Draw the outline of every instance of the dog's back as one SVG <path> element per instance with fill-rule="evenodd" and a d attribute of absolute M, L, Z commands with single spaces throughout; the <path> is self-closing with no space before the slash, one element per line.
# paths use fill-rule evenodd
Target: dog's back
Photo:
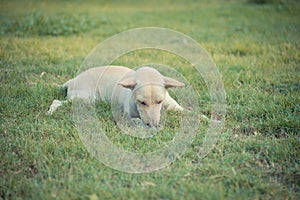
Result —
<path fill-rule="evenodd" d="M 89 99 L 100 99 L 110 103 L 112 94 L 114 88 L 117 84 L 120 79 L 128 73 L 134 71 L 128 68 L 119 66 L 105 66 L 103 67 L 97 67 L 91 68 L 83 72 L 76 77 L 66 82 L 63 86 L 67 88 L 68 92 L 68 98 L 72 99 L 76 97 L 76 98 Z"/>

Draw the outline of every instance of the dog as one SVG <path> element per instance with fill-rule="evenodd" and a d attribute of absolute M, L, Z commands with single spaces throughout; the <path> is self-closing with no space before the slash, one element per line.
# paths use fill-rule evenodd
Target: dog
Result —
<path fill-rule="evenodd" d="M 99 99 L 112 105 L 118 105 L 129 118 L 139 118 L 146 127 L 158 127 L 162 108 L 169 110 L 183 111 L 183 109 L 168 93 L 167 89 L 173 87 L 183 87 L 185 84 L 174 79 L 161 75 L 156 69 L 146 66 L 140 68 L 135 71 L 126 67 L 120 66 L 104 66 L 91 68 L 83 72 L 76 77 L 66 82 L 62 87 L 67 88 L 67 97 L 70 101 L 75 98 L 95 100 Z M 50 115 L 60 106 L 67 101 L 54 100 L 48 111 Z"/>

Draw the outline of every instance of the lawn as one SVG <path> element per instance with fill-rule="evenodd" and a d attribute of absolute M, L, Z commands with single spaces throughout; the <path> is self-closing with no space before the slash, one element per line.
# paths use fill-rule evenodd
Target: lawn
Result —
<path fill-rule="evenodd" d="M 186 199 L 300 199 L 300 19 L 300 3 L 296 1 L 263 0 L 197 1 L 192 0 L 182 1 L 128 1 L 41 1 L 1 1 L 0 6 L 0 154 L 0 199 Z M 65 99 L 65 92 L 58 87 L 69 79 L 77 75 L 85 58 L 92 49 L 109 37 L 124 31 L 141 27 L 162 27 L 172 29 L 185 34 L 197 41 L 208 53 L 215 62 L 223 81 L 227 101 L 226 120 L 218 141 L 210 153 L 203 158 L 199 156 L 199 151 L 209 125 L 208 121 L 201 119 L 195 137 L 185 153 L 168 167 L 148 173 L 128 173 L 113 169 L 103 164 L 91 154 L 80 139 L 72 113 L 72 103 L 67 104 L 51 116 L 46 113 L 53 99 Z M 116 59 L 113 64 L 123 65 L 132 68 L 145 63 L 160 63 L 172 67 L 182 74 L 196 92 L 200 112 L 210 118 L 212 107 L 208 90 L 203 79 L 192 70 L 187 60 L 167 52 L 148 49 L 131 52 Z M 162 133 L 148 140 L 133 137 L 123 134 L 114 124 L 109 106 L 97 101 L 98 119 L 107 130 L 108 137 L 117 145 L 129 151 L 147 152 L 158 148 L 174 136 L 174 129 L 178 123 L 178 116 L 171 112 Z"/>

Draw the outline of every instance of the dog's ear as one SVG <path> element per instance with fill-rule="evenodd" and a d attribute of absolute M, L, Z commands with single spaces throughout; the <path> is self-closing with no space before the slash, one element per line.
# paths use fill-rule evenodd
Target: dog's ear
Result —
<path fill-rule="evenodd" d="M 181 87 L 185 86 L 185 84 L 178 81 L 174 79 L 168 77 L 164 77 L 164 82 L 166 83 L 164 83 L 166 90 L 167 88 L 176 87 Z"/>
<path fill-rule="evenodd" d="M 134 77 L 130 77 L 128 78 L 123 79 L 117 84 L 122 86 L 124 86 L 122 87 L 128 88 L 132 90 L 133 90 L 136 85 L 136 83 L 134 79 Z"/>

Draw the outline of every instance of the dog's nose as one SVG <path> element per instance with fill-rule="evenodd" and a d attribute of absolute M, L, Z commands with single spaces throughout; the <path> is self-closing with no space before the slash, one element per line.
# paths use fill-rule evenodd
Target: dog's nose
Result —
<path fill-rule="evenodd" d="M 146 123 L 145 125 L 150 128 L 154 127 L 155 129 L 159 127 L 159 124 L 155 123 L 154 124 L 150 122 Z"/>
<path fill-rule="evenodd" d="M 146 126 L 150 128 L 154 127 L 155 128 L 159 127 L 158 126 L 158 125 L 150 123 L 146 123 Z"/>

